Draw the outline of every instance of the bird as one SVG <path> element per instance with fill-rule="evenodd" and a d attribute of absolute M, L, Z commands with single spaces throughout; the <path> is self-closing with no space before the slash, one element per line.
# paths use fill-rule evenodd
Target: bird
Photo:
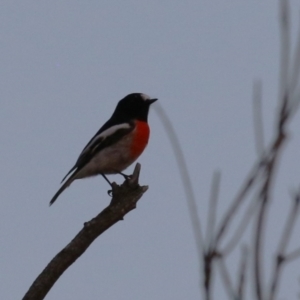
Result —
<path fill-rule="evenodd" d="M 75 164 L 65 176 L 61 182 L 62 185 L 50 201 L 49 205 L 51 206 L 65 189 L 71 185 L 74 180 L 100 175 L 111 185 L 106 175 L 109 174 L 120 174 L 127 178 L 128 176 L 121 172 L 134 162 L 142 154 L 148 143 L 150 133 L 150 129 L 148 123 L 148 116 L 150 105 L 159 99 L 152 98 L 143 93 L 131 93 L 119 101 L 110 119 L 103 125 L 82 150 Z"/>

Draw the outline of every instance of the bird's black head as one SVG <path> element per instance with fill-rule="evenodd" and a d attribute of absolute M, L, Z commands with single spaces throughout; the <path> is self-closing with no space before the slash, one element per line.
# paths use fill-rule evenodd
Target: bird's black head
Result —
<path fill-rule="evenodd" d="M 148 114 L 150 105 L 154 102 L 158 100 L 156 99 L 152 99 L 148 96 L 144 94 L 140 93 L 133 93 L 128 95 L 121 100 L 119 102 L 114 112 L 113 116 L 117 116 L 123 119 L 123 118 L 130 119 L 135 119 L 143 121 L 147 121 Z"/>

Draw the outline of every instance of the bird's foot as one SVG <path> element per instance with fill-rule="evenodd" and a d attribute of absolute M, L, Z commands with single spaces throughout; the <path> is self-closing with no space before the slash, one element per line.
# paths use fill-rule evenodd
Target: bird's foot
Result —
<path fill-rule="evenodd" d="M 128 175 L 121 172 L 118 173 L 123 176 L 125 180 L 130 180 L 132 177 L 132 175 Z"/>

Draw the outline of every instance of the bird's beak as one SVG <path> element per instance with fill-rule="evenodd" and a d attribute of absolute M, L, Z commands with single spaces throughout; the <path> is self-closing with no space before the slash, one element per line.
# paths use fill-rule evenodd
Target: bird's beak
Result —
<path fill-rule="evenodd" d="M 155 99 L 150 99 L 146 101 L 150 104 L 148 105 L 150 105 L 158 100 L 157 98 L 153 98 Z"/>

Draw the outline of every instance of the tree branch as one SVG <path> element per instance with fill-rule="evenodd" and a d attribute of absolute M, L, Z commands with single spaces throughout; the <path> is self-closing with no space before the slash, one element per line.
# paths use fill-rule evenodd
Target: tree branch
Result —
<path fill-rule="evenodd" d="M 265 149 L 264 128 L 263 123 L 262 102 L 262 84 L 261 80 L 256 80 L 253 85 L 253 120 L 254 132 L 255 144 L 258 157 L 262 157 Z"/>
<path fill-rule="evenodd" d="M 237 299 L 241 300 L 245 298 L 245 294 L 246 278 L 247 267 L 248 253 L 248 249 L 245 245 L 243 248 L 242 246 L 242 254 L 240 266 L 239 271 L 238 283 L 237 288 Z"/>
<path fill-rule="evenodd" d="M 269 292 L 269 299 L 271 300 L 275 299 L 277 291 L 279 288 L 279 279 L 283 268 L 283 264 L 287 262 L 286 249 L 289 243 L 290 238 L 298 215 L 300 199 L 300 193 L 298 192 L 294 197 L 293 206 L 292 204 L 290 212 L 288 215 L 285 226 L 280 239 L 279 246 L 274 264 L 274 270 L 272 275 L 270 291 Z"/>
<path fill-rule="evenodd" d="M 44 298 L 55 283 L 64 272 L 83 254 L 96 238 L 123 218 L 127 213 L 136 208 L 136 204 L 143 194 L 147 191 L 148 187 L 139 185 L 138 182 L 141 164 L 137 164 L 130 179 L 126 180 L 123 184 L 119 186 L 115 183 L 113 183 L 113 197 L 109 206 L 106 208 L 94 218 L 84 224 L 84 226 L 71 242 L 54 257 L 33 283 L 22 300 L 40 300 Z"/>

